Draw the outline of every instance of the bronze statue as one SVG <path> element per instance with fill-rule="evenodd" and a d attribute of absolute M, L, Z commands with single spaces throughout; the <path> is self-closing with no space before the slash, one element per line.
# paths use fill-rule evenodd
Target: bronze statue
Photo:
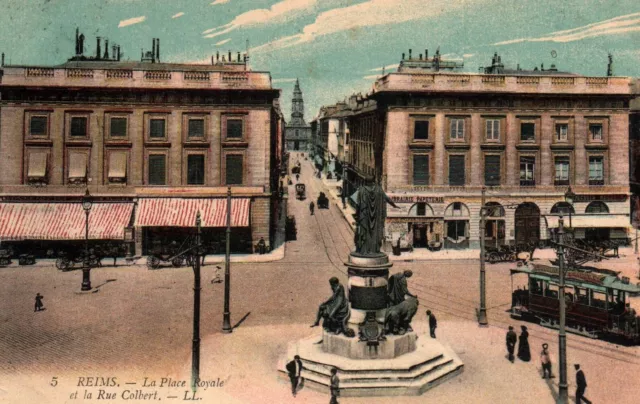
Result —
<path fill-rule="evenodd" d="M 397 273 L 389 277 L 388 286 L 388 302 L 389 306 L 394 306 L 404 301 L 406 296 L 417 298 L 417 297 L 409 292 L 408 288 L 407 279 L 413 275 L 413 272 L 409 270 L 405 270 L 405 271 Z"/>
<path fill-rule="evenodd" d="M 410 324 L 417 311 L 419 303 L 417 297 L 411 296 L 398 304 L 390 307 L 386 309 L 385 320 L 385 333 L 390 334 L 403 335 L 407 332 L 413 331 Z"/>
<path fill-rule="evenodd" d="M 358 188 L 357 207 L 356 217 L 357 225 L 355 235 L 355 243 L 356 253 L 366 256 L 374 256 L 380 254 L 380 249 L 384 236 L 384 231 L 386 215 L 386 202 L 398 209 L 398 206 L 387 196 L 382 188 L 378 183 L 371 182 Z"/>
<path fill-rule="evenodd" d="M 349 316 L 349 305 L 346 297 L 344 288 L 336 277 L 332 277 L 329 281 L 333 294 L 329 299 L 320 305 L 318 311 L 315 323 L 310 326 L 313 327 L 318 326 L 321 319 L 323 319 L 323 327 L 326 331 L 338 334 L 342 333 L 350 337 L 354 336 L 354 331 L 346 328 L 346 322 Z"/>

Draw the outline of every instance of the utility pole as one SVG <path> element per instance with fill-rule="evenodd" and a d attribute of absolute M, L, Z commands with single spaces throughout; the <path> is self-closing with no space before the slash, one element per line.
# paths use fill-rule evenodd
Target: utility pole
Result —
<path fill-rule="evenodd" d="M 231 225 L 231 187 L 228 187 L 227 196 L 227 217 L 226 240 L 225 269 L 225 278 L 224 305 L 223 326 L 222 333 L 232 333 L 232 328 L 230 322 L 230 310 L 229 306 L 230 284 L 230 247 Z"/>
<path fill-rule="evenodd" d="M 193 326 L 192 357 L 192 375 L 191 386 L 193 391 L 196 390 L 199 379 L 200 345 L 200 303 L 201 281 L 200 250 L 201 216 L 198 210 L 196 218 L 196 235 L 195 248 L 191 251 L 195 259 L 193 260 L 194 282 L 194 303 Z"/>
<path fill-rule="evenodd" d="M 485 214 L 486 216 L 485 201 L 486 187 L 482 187 L 481 194 L 480 221 L 480 307 L 478 311 L 478 321 L 479 325 L 484 326 L 488 325 L 488 322 L 486 310 L 486 298 L 485 275 Z"/>
<path fill-rule="evenodd" d="M 560 311 L 559 328 L 559 373 L 560 377 L 559 384 L 559 392 L 558 403 L 567 404 L 568 402 L 567 365 L 566 360 L 566 336 L 565 329 L 566 315 L 565 292 L 565 280 L 564 249 L 563 245 L 564 241 L 564 223 L 561 215 L 558 222 L 558 250 L 559 272 L 559 307 Z"/>

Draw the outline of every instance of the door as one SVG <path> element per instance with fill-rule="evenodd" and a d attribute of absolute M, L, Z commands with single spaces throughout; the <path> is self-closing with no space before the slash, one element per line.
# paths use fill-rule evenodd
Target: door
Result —
<path fill-rule="evenodd" d="M 299 141 L 297 140 L 295 141 L 294 142 L 294 150 L 298 151 L 299 149 L 300 151 L 299 145 Z"/>
<path fill-rule="evenodd" d="M 533 203 L 524 203 L 519 205 L 515 213 L 515 234 L 516 244 L 520 244 L 530 242 L 532 241 L 537 243 L 540 239 L 540 209 Z"/>
<path fill-rule="evenodd" d="M 413 227 L 413 248 L 427 248 L 427 224 L 415 224 Z"/>

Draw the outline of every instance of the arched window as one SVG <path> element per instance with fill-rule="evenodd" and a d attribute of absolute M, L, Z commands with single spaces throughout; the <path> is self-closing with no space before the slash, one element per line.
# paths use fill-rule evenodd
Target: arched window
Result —
<path fill-rule="evenodd" d="M 588 213 L 609 213 L 609 209 L 605 202 L 597 201 L 592 201 L 586 208 L 585 212 Z"/>
<path fill-rule="evenodd" d="M 459 216 L 464 217 L 468 217 L 469 215 L 469 211 L 468 207 L 464 204 L 460 202 L 454 202 L 449 205 L 445 210 L 445 212 L 444 216 L 447 217 Z"/>
<path fill-rule="evenodd" d="M 557 202 L 551 209 L 551 214 L 567 215 L 570 213 L 575 215 L 575 211 L 572 205 L 566 202 Z"/>
<path fill-rule="evenodd" d="M 485 210 L 486 212 L 486 216 L 489 217 L 504 217 L 505 215 L 505 211 L 501 204 L 496 202 L 489 202 L 485 204 L 486 208 Z"/>
<path fill-rule="evenodd" d="M 432 216 L 434 215 L 433 210 L 429 204 L 421 202 L 415 204 L 410 208 L 409 213 L 410 216 Z"/>

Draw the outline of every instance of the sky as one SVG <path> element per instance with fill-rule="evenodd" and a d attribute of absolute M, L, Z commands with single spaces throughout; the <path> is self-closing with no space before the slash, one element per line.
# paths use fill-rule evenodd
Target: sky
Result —
<path fill-rule="evenodd" d="M 386 72 L 392 71 L 411 47 L 415 56 L 428 50 L 431 56 L 438 47 L 445 58 L 464 60 L 464 71 L 477 72 L 479 67 L 489 65 L 494 52 L 499 52 L 506 67 L 530 69 L 543 63 L 548 68 L 553 62 L 559 70 L 597 76 L 606 75 L 607 53 L 613 53 L 615 75 L 640 77 L 640 3 L 636 0 L 532 0 L 522 1 L 486 0 L 0 0 L 0 52 L 6 53 L 6 64 L 53 65 L 64 63 L 74 52 L 76 26 L 85 36 L 85 53 L 95 53 L 95 37 L 100 36 L 120 45 L 126 59 L 139 61 L 141 48 L 150 50 L 153 37 L 160 37 L 162 62 L 209 62 L 212 53 L 249 50 L 251 69 L 271 72 L 274 87 L 281 89 L 281 103 L 288 121 L 295 78 L 299 78 L 305 101 L 305 118 L 310 121 L 322 106 L 343 100 L 354 92 L 367 93 L 384 65 Z"/>

